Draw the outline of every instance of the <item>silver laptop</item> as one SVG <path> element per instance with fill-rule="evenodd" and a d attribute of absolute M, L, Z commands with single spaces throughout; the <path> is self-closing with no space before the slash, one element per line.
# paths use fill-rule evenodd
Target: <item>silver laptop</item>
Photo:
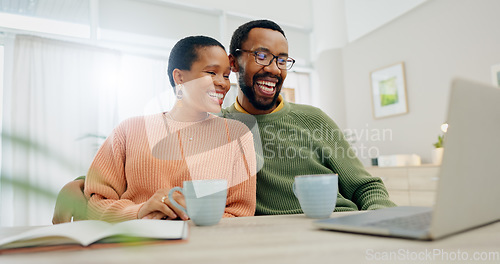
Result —
<path fill-rule="evenodd" d="M 378 210 L 336 218 L 332 218 L 314 221 L 314 225 L 323 229 L 368 234 L 427 240 L 437 239 L 473 228 L 500 220 L 500 89 L 464 80 L 455 80 L 452 85 L 447 120 L 449 127 L 444 139 L 444 155 L 439 174 L 439 180 L 434 207 L 397 207 Z"/>

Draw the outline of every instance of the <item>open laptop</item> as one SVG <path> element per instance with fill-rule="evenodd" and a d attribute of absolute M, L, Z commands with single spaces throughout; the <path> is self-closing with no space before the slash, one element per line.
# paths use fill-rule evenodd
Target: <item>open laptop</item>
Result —
<path fill-rule="evenodd" d="M 452 84 L 447 123 L 449 127 L 444 139 L 444 154 L 440 172 L 434 208 L 422 207 L 398 207 L 382 209 L 338 218 L 332 218 L 314 221 L 314 225 L 322 229 L 425 240 L 435 240 L 459 232 L 500 220 L 500 89 L 464 80 L 456 79 Z"/>

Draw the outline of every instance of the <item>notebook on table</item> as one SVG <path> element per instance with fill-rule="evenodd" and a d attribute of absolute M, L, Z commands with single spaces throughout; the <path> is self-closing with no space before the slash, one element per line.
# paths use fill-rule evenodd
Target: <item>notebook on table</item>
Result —
<path fill-rule="evenodd" d="M 108 248 L 122 246 L 138 246 L 162 243 L 169 243 L 187 241 L 188 233 L 188 225 L 186 221 L 173 221 L 146 219 L 137 219 L 116 223 L 112 223 L 96 220 L 86 220 L 39 227 L 32 227 L 25 231 L 17 232 L 7 235 L 0 232 L 0 254 L 25 253 L 62 250 L 79 250 L 101 248 Z"/>
<path fill-rule="evenodd" d="M 404 206 L 370 211 L 364 213 L 315 221 L 314 225 L 321 229 L 406 238 L 424 240 L 432 240 L 437 239 L 500 220 L 500 207 L 498 203 L 500 196 L 500 89 L 464 80 L 456 79 L 452 84 L 449 103 L 447 124 L 449 124 L 448 130 L 444 138 L 444 153 L 440 170 L 435 202 L 433 208 Z"/>

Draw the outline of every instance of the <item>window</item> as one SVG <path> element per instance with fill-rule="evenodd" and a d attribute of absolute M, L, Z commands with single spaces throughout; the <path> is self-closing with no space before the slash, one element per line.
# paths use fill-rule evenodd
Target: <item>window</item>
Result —
<path fill-rule="evenodd" d="M 4 46 L 0 41 L 0 109 L 3 109 L 3 86 L 4 80 L 3 76 L 4 72 Z M 0 114 L 0 134 L 2 131 L 2 117 Z M 0 172 L 1 170 L 2 152 L 0 151 Z M 0 149 L 1 151 L 2 147 L 2 137 L 0 137 Z M 0 113 L 4 111 L 0 110 Z"/>

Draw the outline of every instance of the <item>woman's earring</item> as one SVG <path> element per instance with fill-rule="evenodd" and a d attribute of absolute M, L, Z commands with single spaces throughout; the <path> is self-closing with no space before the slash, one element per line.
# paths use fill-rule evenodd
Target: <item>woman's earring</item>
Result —
<path fill-rule="evenodd" d="M 183 96 L 183 93 L 182 89 L 184 88 L 183 84 L 177 84 L 176 87 L 176 94 L 177 100 L 182 100 Z"/>

